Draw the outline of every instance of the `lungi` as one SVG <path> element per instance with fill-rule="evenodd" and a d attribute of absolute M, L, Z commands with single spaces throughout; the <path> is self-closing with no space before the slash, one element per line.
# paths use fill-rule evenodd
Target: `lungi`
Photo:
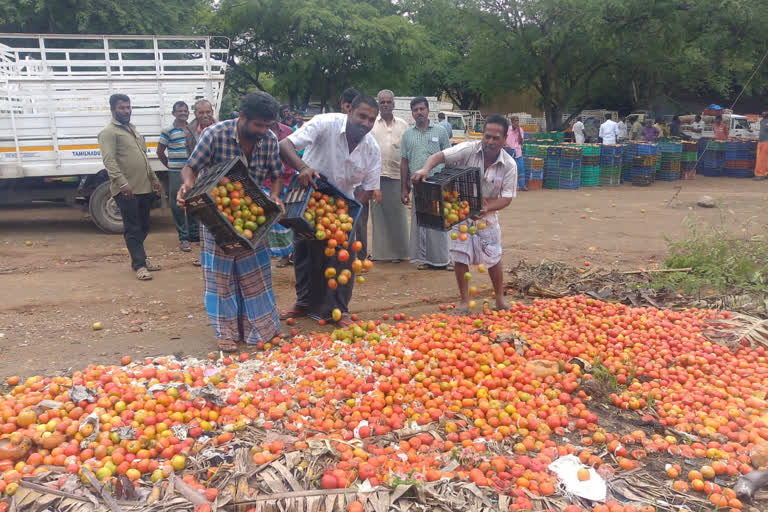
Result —
<path fill-rule="evenodd" d="M 404 260 L 408 258 L 408 251 L 409 235 L 407 207 L 401 202 L 401 180 L 389 178 L 381 176 L 380 183 L 382 198 L 382 204 L 371 203 L 371 208 L 373 228 L 373 248 L 372 254 L 375 260 Z"/>
<path fill-rule="evenodd" d="M 457 240 L 450 239 L 450 253 L 454 262 L 470 265 L 477 265 L 482 264 L 487 267 L 491 267 L 497 264 L 501 260 L 502 252 L 501 244 L 500 227 L 498 223 L 490 224 L 489 222 L 484 230 L 478 230 L 475 235 L 469 235 L 466 241 Z M 458 225 L 453 227 L 451 232 L 459 233 L 458 229 Z"/>
<path fill-rule="evenodd" d="M 311 239 L 297 238 L 295 242 L 294 253 L 294 267 L 296 283 L 296 306 L 306 311 L 309 317 L 318 320 L 330 320 L 333 309 L 338 308 L 343 313 L 348 313 L 348 306 L 352 296 L 355 275 L 346 285 L 339 285 L 335 291 L 329 288 L 324 274 L 327 267 L 332 265 L 337 270 L 337 278 L 343 269 L 351 269 L 352 257 L 343 263 L 336 260 L 329 259 L 324 252 L 328 242 Z"/>
<path fill-rule="evenodd" d="M 411 231 L 409 247 L 410 262 L 419 264 L 422 263 L 438 267 L 442 267 L 448 265 L 451 261 L 449 251 L 449 237 L 448 232 L 418 226 L 416 215 L 416 207 L 411 207 Z M 415 198 L 412 198 L 412 204 L 415 205 Z"/>
<path fill-rule="evenodd" d="M 271 256 L 275 258 L 283 258 L 291 255 L 293 251 L 293 231 L 277 223 L 273 227 L 268 233 L 267 239 Z M 281 195 L 281 199 L 284 199 L 288 188 L 284 186 Z M 262 186 L 262 190 L 269 196 L 270 190 L 267 188 Z"/>
<path fill-rule="evenodd" d="M 270 254 L 266 241 L 261 241 L 256 249 L 251 252 L 234 256 L 227 255 L 217 246 L 213 237 L 206 227 L 201 225 L 201 264 L 203 272 L 205 306 L 217 340 L 244 341 L 249 344 L 268 342 L 279 332 L 280 326 L 279 317 L 272 287 Z"/>
<path fill-rule="evenodd" d="M 757 177 L 763 177 L 768 176 L 768 142 L 759 142 L 757 146 L 757 154 L 754 174 Z"/>

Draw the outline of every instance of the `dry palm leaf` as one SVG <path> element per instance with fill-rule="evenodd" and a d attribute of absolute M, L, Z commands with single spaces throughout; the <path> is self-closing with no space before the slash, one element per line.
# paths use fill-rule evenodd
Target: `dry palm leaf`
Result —
<path fill-rule="evenodd" d="M 749 343 L 750 347 L 754 348 L 759 345 L 763 345 L 768 347 L 768 320 L 762 319 L 749 315 L 738 313 L 730 313 L 729 319 L 720 317 L 706 321 L 706 327 L 703 333 L 706 338 L 730 349 L 734 350 L 745 340 Z"/>

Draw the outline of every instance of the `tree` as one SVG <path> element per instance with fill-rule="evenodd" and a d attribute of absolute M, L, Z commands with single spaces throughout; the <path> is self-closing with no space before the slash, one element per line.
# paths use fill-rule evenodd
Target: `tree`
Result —
<path fill-rule="evenodd" d="M 0 0 L 0 31 L 7 32 L 77 34 L 188 34 L 193 33 L 196 21 L 211 6 L 207 0 L 170 0 L 160 4 L 150 0 Z"/>
<path fill-rule="evenodd" d="M 264 73 L 274 76 L 276 92 L 285 92 L 292 104 L 308 103 L 310 96 L 320 97 L 321 103 L 336 102 L 342 90 L 348 86 L 365 87 L 393 86 L 392 78 L 403 75 L 409 59 L 418 49 L 419 29 L 395 13 L 391 3 L 380 1 L 323 0 L 223 0 L 216 11 L 214 25 L 221 27 L 233 40 L 230 58 L 236 83 L 241 87 L 264 88 L 260 78 Z"/>

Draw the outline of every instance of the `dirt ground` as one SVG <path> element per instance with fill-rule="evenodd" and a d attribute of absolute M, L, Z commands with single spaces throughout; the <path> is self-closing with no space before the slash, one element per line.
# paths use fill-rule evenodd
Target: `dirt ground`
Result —
<path fill-rule="evenodd" d="M 146 242 L 147 252 L 165 267 L 151 282 L 138 282 L 131 271 L 122 236 L 102 234 L 80 210 L 55 205 L 37 204 L 24 208 L 0 208 L 0 376 L 66 373 L 93 363 L 117 363 L 121 354 L 137 357 L 182 353 L 201 357 L 216 348 L 203 306 L 200 269 L 190 265 L 194 255 L 180 253 L 169 210 L 155 210 L 152 220 L 153 231 Z M 589 264 L 622 269 L 650 268 L 662 261 L 666 252 L 666 238 L 677 238 L 687 233 L 690 218 L 707 223 L 723 223 L 736 232 L 751 221 L 760 224 L 768 196 L 768 183 L 734 179 L 700 177 L 690 182 L 656 183 L 648 189 L 629 186 L 562 191 L 540 191 L 521 193 L 501 215 L 505 264 L 508 268 L 523 259 L 533 263 L 547 258 L 577 265 Z M 379 319 L 383 313 L 423 314 L 438 311 L 438 305 L 457 299 L 453 274 L 443 271 L 417 271 L 412 264 L 379 264 L 368 275 L 366 284 L 356 287 L 351 309 L 363 318 Z M 292 267 L 273 270 L 274 287 L 280 309 L 291 306 L 295 297 Z M 720 207 L 706 210 L 694 205 L 701 195 L 711 195 Z M 314 322 L 302 321 L 297 324 L 302 331 L 321 329 Z M 487 277 L 476 275 L 477 285 L 485 285 L 480 294 L 489 294 Z M 93 331 L 92 323 L 103 322 L 103 330 Z M 677 199 L 668 206 L 681 183 L 683 187 Z"/>

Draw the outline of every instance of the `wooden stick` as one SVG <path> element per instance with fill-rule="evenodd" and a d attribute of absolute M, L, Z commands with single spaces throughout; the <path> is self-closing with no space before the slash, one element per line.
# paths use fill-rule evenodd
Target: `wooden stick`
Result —
<path fill-rule="evenodd" d="M 684 272 L 689 272 L 693 270 L 692 268 L 680 268 L 676 269 L 653 269 L 643 270 L 625 271 L 620 274 L 627 275 L 633 274 L 652 273 L 661 273 Z"/>
<path fill-rule="evenodd" d="M 86 467 L 82 467 L 81 471 L 86 477 L 94 488 L 100 492 L 101 496 L 113 512 L 122 512 L 120 507 L 114 498 L 106 488 L 101 485 L 93 473 Z"/>
<path fill-rule="evenodd" d="M 361 491 L 358 489 L 345 488 L 347 489 L 330 489 L 308 490 L 287 492 L 263 495 L 256 496 L 247 501 L 231 502 L 230 505 L 240 505 L 253 504 L 264 501 L 278 500 L 282 499 L 318 496 L 325 496 L 343 494 L 356 494 Z"/>
<path fill-rule="evenodd" d="M 20 486 L 43 494 L 50 494 L 88 503 L 92 503 L 90 500 L 84 497 L 56 489 L 54 489 L 22 479 L 18 482 Z"/>

